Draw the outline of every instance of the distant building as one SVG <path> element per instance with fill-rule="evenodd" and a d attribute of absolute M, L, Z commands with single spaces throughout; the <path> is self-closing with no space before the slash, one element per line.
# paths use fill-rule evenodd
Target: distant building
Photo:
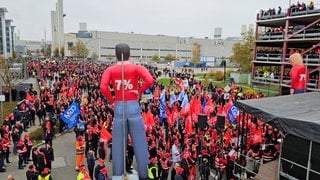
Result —
<path fill-rule="evenodd" d="M 5 13 L 7 13 L 8 12 L 6 8 L 0 8 L 0 55 L 7 59 L 11 57 L 14 50 L 14 40 L 13 36 L 14 32 L 14 26 L 12 26 L 12 20 L 8 19 L 5 18 Z"/>
<path fill-rule="evenodd" d="M 27 40 L 22 40 L 16 39 L 15 42 L 15 49 L 17 56 L 17 58 L 23 58 L 25 54 L 26 56 L 28 51 L 29 51 L 33 57 L 37 57 L 38 55 L 42 55 L 41 51 L 46 48 L 46 44 L 47 45 L 51 42 L 37 41 L 31 40 L 33 41 Z"/>
<path fill-rule="evenodd" d="M 56 48 L 58 48 L 60 53 L 61 48 L 63 47 L 64 41 L 64 21 L 63 19 L 65 15 L 63 12 L 63 0 L 57 0 L 56 6 L 56 10 L 55 11 L 51 11 L 51 22 L 52 40 L 52 54 Z"/>
<path fill-rule="evenodd" d="M 72 57 L 71 48 L 73 46 L 78 42 L 84 43 L 89 52 L 88 59 L 95 55 L 97 56 L 99 60 L 107 60 L 111 61 L 115 60 L 114 53 L 116 44 L 123 42 L 128 43 L 131 48 L 131 60 L 137 62 L 143 62 L 150 59 L 155 55 L 159 56 L 161 60 L 164 60 L 166 56 L 170 54 L 175 56 L 178 60 L 190 61 L 192 57 L 192 48 L 197 44 L 199 48 L 199 57 L 203 56 L 210 57 L 217 57 L 218 60 L 221 57 L 227 58 L 231 56 L 233 44 L 239 41 L 239 39 L 210 39 L 207 37 L 203 38 L 183 37 L 160 35 L 162 34 L 155 35 L 137 34 L 132 32 L 130 33 L 113 32 L 101 31 L 85 31 L 87 26 L 82 23 L 80 25 L 81 30 L 77 33 L 73 33 L 65 34 L 65 43 L 64 47 L 65 51 L 65 56 Z"/>

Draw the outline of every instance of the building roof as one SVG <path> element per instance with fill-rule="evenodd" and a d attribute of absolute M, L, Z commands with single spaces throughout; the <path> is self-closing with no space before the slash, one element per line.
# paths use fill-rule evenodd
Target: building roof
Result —
<path fill-rule="evenodd" d="M 235 106 L 239 108 L 242 111 L 252 115 L 257 118 L 276 127 L 284 134 L 289 134 L 293 135 L 320 143 L 320 92 L 310 92 L 308 93 L 298 94 L 264 98 L 247 100 L 242 100 L 235 102 Z"/>

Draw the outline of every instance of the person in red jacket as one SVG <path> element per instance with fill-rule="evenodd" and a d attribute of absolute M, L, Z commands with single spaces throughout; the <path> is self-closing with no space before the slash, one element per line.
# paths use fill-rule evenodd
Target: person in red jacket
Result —
<path fill-rule="evenodd" d="M 148 179 L 148 173 L 147 166 L 149 162 L 148 155 L 146 137 L 144 125 L 141 115 L 139 101 L 140 95 L 154 83 L 153 77 L 145 67 L 139 65 L 133 64 L 129 62 L 130 54 L 130 48 L 126 43 L 121 43 L 115 46 L 115 51 L 118 62 L 112 66 L 109 67 L 103 72 L 100 84 L 100 88 L 101 92 L 112 106 L 114 102 L 114 118 L 112 136 L 112 158 L 113 176 L 121 176 L 124 172 L 124 152 L 125 148 L 123 144 L 127 144 L 128 132 L 130 133 L 136 158 L 139 175 L 140 179 Z M 110 84 L 114 90 L 114 97 L 112 94 Z"/>
<path fill-rule="evenodd" d="M 290 87 L 290 94 L 295 94 L 302 93 L 306 92 L 306 85 L 308 81 L 309 76 L 308 75 L 307 68 L 304 66 L 302 57 L 299 53 L 295 53 L 291 55 L 290 54 L 289 61 L 292 66 L 291 70 L 290 71 L 290 80 L 291 78 Z"/>

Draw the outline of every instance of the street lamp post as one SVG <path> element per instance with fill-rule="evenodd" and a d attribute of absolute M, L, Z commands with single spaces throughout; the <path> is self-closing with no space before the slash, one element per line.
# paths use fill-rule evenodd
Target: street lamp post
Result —
<path fill-rule="evenodd" d="M 223 76 L 224 82 L 225 84 L 226 80 L 226 61 L 224 58 L 221 63 L 222 63 L 223 67 L 223 72 L 224 76 L 223 74 L 224 78 Z"/>
<path fill-rule="evenodd" d="M 0 95 L 1 109 L 1 117 L 2 121 L 4 117 L 3 114 L 3 101 L 5 101 L 5 95 L 3 95 L 2 83 L 1 85 L 0 83 Z"/>

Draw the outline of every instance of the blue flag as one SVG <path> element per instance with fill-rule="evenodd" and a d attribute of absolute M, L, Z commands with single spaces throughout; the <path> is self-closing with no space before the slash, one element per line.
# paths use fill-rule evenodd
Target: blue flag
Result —
<path fill-rule="evenodd" d="M 159 98 L 160 102 L 160 108 L 159 106 L 160 112 L 160 117 L 159 115 L 160 119 L 161 124 L 162 123 L 164 119 L 165 117 L 166 119 L 165 104 L 165 92 L 164 90 L 160 96 L 160 100 Z"/>
<path fill-rule="evenodd" d="M 229 119 L 229 123 L 233 124 L 237 124 L 237 122 L 236 118 L 239 114 L 237 107 L 232 104 L 227 113 L 228 119 Z"/>
<path fill-rule="evenodd" d="M 184 95 L 181 105 L 182 109 L 184 107 L 189 103 L 187 94 L 184 94 Z"/>
<path fill-rule="evenodd" d="M 183 89 L 179 94 L 177 100 L 179 101 L 183 101 L 184 96 L 185 92 Z"/>
<path fill-rule="evenodd" d="M 67 129 L 71 129 L 72 128 L 76 125 L 77 125 L 78 121 L 78 116 L 80 113 L 80 109 L 78 105 L 74 100 L 64 112 L 61 116 L 62 120 L 67 124 L 66 127 Z"/>
<path fill-rule="evenodd" d="M 174 92 L 172 92 L 170 98 L 170 108 L 177 100 L 176 96 Z"/>
<path fill-rule="evenodd" d="M 201 103 L 201 108 L 202 112 L 201 110 L 202 114 L 206 105 L 206 98 L 204 98 L 202 104 Z"/>

